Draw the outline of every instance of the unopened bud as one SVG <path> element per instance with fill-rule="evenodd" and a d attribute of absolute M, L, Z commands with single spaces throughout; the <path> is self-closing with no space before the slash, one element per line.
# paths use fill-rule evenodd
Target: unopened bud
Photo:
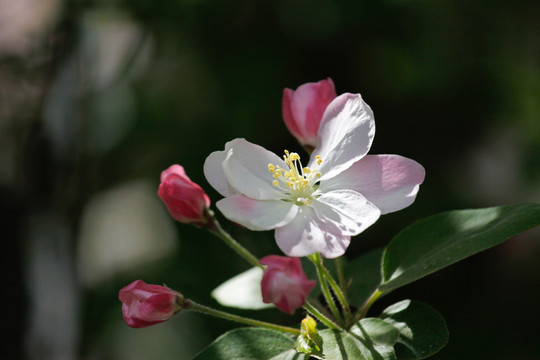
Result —
<path fill-rule="evenodd" d="M 284 89 L 283 93 L 282 108 L 282 112 L 285 123 L 290 132 L 294 135 L 301 144 L 307 148 L 312 149 L 317 146 L 318 132 L 323 115 L 328 105 L 337 95 L 335 91 L 333 82 L 330 78 L 314 83 L 307 83 L 300 86 L 294 91 L 291 89 Z"/>
<path fill-rule="evenodd" d="M 122 303 L 122 311 L 125 322 L 131 327 L 136 328 L 140 328 L 149 326 L 166 321 L 183 308 L 184 299 L 181 293 L 172 290 L 164 286 L 148 284 L 141 280 L 136 280 L 119 291 L 119 299 Z"/>
<path fill-rule="evenodd" d="M 176 220 L 182 223 L 189 223 L 199 226 L 203 226 L 207 223 L 210 203 L 210 199 L 201 187 L 197 184 L 191 181 L 185 172 L 183 167 L 179 165 L 173 165 L 161 173 L 161 182 L 159 187 L 158 194 L 166 205 L 171 216 Z"/>
<path fill-rule="evenodd" d="M 308 315 L 301 321 L 301 334 L 298 336 L 296 344 L 296 351 L 302 353 L 309 354 L 314 357 L 318 358 L 317 355 L 321 355 L 322 351 L 322 339 L 318 333 L 316 327 L 317 323 L 313 318 Z"/>
<path fill-rule="evenodd" d="M 260 263 L 267 266 L 264 271 L 261 286 L 262 295 L 264 303 L 272 303 L 279 309 L 284 312 L 291 314 L 298 308 L 304 305 L 307 296 L 315 285 L 315 281 L 307 279 L 306 275 L 302 268 L 301 263 L 299 258 L 287 257 L 283 256 L 271 255 L 261 259 Z"/>

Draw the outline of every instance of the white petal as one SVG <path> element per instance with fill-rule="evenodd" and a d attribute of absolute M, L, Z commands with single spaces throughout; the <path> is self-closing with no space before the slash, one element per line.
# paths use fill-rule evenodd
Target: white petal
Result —
<path fill-rule="evenodd" d="M 268 168 L 269 163 L 286 168 L 286 165 L 281 158 L 260 146 L 251 143 L 243 139 L 236 139 L 231 142 L 231 146 L 228 154 L 223 162 L 223 170 L 230 185 L 239 192 L 251 198 L 260 200 L 279 199 L 283 198 L 283 193 L 276 189 L 272 184 L 274 179 Z"/>
<path fill-rule="evenodd" d="M 309 167 L 315 168 L 315 158 L 318 154 L 323 160 L 319 169 L 322 174 L 321 180 L 327 179 L 332 177 L 346 169 L 367 154 L 371 146 L 375 132 L 375 126 L 373 113 L 369 106 L 364 102 L 360 94 L 350 94 L 346 93 L 339 96 L 329 104 L 323 116 L 318 134 L 318 146 L 313 152 Z"/>
<path fill-rule="evenodd" d="M 313 201 L 313 205 L 320 219 L 333 222 L 341 231 L 342 235 L 357 235 L 376 222 L 380 215 L 380 210 L 363 196 L 357 192 L 352 190 L 336 190 L 321 195 L 317 200 Z"/>
<path fill-rule="evenodd" d="M 339 230 L 332 222 L 324 222 L 320 220 L 312 207 L 308 206 L 300 206 L 295 218 L 288 224 L 275 230 L 275 237 L 278 245 L 285 254 L 292 257 L 302 257 L 317 252 L 321 253 L 325 258 L 335 258 L 343 255 L 350 242 L 350 236 L 342 235 Z"/>
<path fill-rule="evenodd" d="M 324 192 L 336 189 L 351 189 L 360 193 L 381 210 L 382 214 L 398 211 L 408 206 L 414 202 L 420 185 L 423 181 L 425 176 L 425 170 L 420 164 L 413 160 L 397 155 L 368 155 L 343 172 L 328 180 L 321 182 L 319 190 Z"/>
<path fill-rule="evenodd" d="M 230 186 L 223 170 L 222 164 L 226 157 L 229 151 L 231 142 L 228 142 L 225 147 L 225 151 L 217 151 L 213 152 L 206 158 L 203 169 L 205 176 L 207 180 L 214 189 L 218 191 L 221 195 L 226 196 L 232 195 L 238 193 L 235 189 Z"/>
<path fill-rule="evenodd" d="M 240 224 L 251 230 L 268 230 L 285 225 L 291 221 L 295 216 L 298 210 L 298 206 L 292 203 L 279 200 L 257 200 L 249 198 L 243 195 L 233 195 L 217 202 L 216 205 L 221 212 L 230 220 Z"/>

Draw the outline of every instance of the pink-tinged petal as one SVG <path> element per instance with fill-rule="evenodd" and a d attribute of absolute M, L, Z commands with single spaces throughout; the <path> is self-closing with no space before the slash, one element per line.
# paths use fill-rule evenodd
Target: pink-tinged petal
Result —
<path fill-rule="evenodd" d="M 285 88 L 283 92 L 282 103 L 282 114 L 285 123 L 288 129 L 295 138 L 303 140 L 304 136 L 298 125 L 296 120 L 294 117 L 292 107 L 294 92 L 292 89 Z"/>
<path fill-rule="evenodd" d="M 173 314 L 175 304 L 173 299 L 170 295 L 165 293 L 153 295 L 146 299 L 145 303 L 140 304 L 139 311 L 139 316 L 143 317 L 149 321 L 163 321 L 170 318 Z"/>
<path fill-rule="evenodd" d="M 316 165 L 316 155 L 321 156 L 322 162 L 319 169 L 322 174 L 321 180 L 328 179 L 340 173 L 365 156 L 370 149 L 375 133 L 375 126 L 373 113 L 369 106 L 364 102 L 360 94 L 351 94 L 347 93 L 339 96 L 328 105 L 323 117 L 318 134 L 318 144 L 312 155 L 309 167 L 313 169 Z"/>
<path fill-rule="evenodd" d="M 283 193 L 277 190 L 272 184 L 274 179 L 268 168 L 269 164 L 279 165 L 283 168 L 287 167 L 283 160 L 273 153 L 258 145 L 253 144 L 243 139 L 236 139 L 231 142 L 231 146 L 226 158 L 223 162 L 223 169 L 229 184 L 240 193 L 257 200 L 277 200 L 283 198 Z"/>
<path fill-rule="evenodd" d="M 235 189 L 230 186 L 223 170 L 223 162 L 226 158 L 229 152 L 232 142 L 227 142 L 224 151 L 216 151 L 211 153 L 206 159 L 203 168 L 205 176 L 210 185 L 223 196 L 227 196 L 239 193 Z"/>
<path fill-rule="evenodd" d="M 292 203 L 279 200 L 257 200 L 249 198 L 243 195 L 233 195 L 217 202 L 216 205 L 221 212 L 230 220 L 242 225 L 251 230 L 259 231 L 264 230 L 269 230 L 289 223 L 295 216 L 298 210 L 298 206 Z"/>
<path fill-rule="evenodd" d="M 301 265 L 300 259 L 282 256 L 270 255 L 260 260 L 261 264 L 266 265 L 261 283 L 261 291 L 264 303 L 272 303 L 282 311 L 292 314 L 295 310 L 303 305 L 306 299 L 316 282 L 308 279 Z"/>
<path fill-rule="evenodd" d="M 322 117 L 329 103 L 337 96 L 334 87 L 333 81 L 330 78 L 322 81 L 303 84 L 294 91 L 290 89 L 285 89 L 283 93 L 283 118 L 288 128 L 301 144 L 313 147 L 317 146 L 317 135 Z"/>
<path fill-rule="evenodd" d="M 187 179 L 185 180 L 190 181 L 186 174 L 184 169 L 181 165 L 175 164 L 173 165 L 172 165 L 161 173 L 160 178 L 161 181 L 165 181 L 170 175 L 175 175 L 182 178 Z"/>
<path fill-rule="evenodd" d="M 378 220 L 380 214 L 380 210 L 363 196 L 357 192 L 352 190 L 337 190 L 325 193 L 312 202 L 315 209 L 320 219 L 334 223 L 335 226 L 340 229 L 342 235 L 354 236 L 362 232 Z"/>
<path fill-rule="evenodd" d="M 275 235 L 276 241 L 281 250 L 287 255 L 293 257 L 303 257 L 311 254 L 317 252 L 321 253 L 325 258 L 335 258 L 343 255 L 350 242 L 350 236 L 342 234 L 340 229 L 331 221 L 325 221 L 319 218 L 313 208 L 309 206 L 300 206 L 296 216 L 291 222 L 284 226 L 276 228 Z"/>
<path fill-rule="evenodd" d="M 368 155 L 335 177 L 321 182 L 319 190 L 324 192 L 336 189 L 351 189 L 360 193 L 381 210 L 381 215 L 400 210 L 412 204 L 425 177 L 425 170 L 420 164 L 413 160 L 397 155 Z"/>

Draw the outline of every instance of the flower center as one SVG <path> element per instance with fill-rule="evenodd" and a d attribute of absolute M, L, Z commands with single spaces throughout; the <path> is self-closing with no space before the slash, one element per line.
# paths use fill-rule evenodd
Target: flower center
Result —
<path fill-rule="evenodd" d="M 296 153 L 290 153 L 286 149 L 283 158 L 288 168 L 288 170 L 273 164 L 268 164 L 268 171 L 273 174 L 274 179 L 272 183 L 274 187 L 281 189 L 288 195 L 288 199 L 299 204 L 309 205 L 313 193 L 316 189 L 315 185 L 322 174 L 318 171 L 318 167 L 322 161 L 319 155 L 316 157 L 317 165 L 317 169 L 311 169 L 308 167 L 303 167 L 300 160 L 300 156 Z"/>

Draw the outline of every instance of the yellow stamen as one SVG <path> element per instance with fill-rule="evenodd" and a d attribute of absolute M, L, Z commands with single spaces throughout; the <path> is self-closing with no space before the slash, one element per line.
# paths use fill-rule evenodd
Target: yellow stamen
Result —
<path fill-rule="evenodd" d="M 311 203 L 312 195 L 316 188 L 314 185 L 322 175 L 318 170 L 318 166 L 323 162 L 320 156 L 316 157 L 317 168 L 311 169 L 308 167 L 303 167 L 298 153 L 286 151 L 284 151 L 283 159 L 288 168 L 284 168 L 274 164 L 268 164 L 269 171 L 273 176 L 272 185 L 281 189 L 287 194 L 287 198 L 299 204 L 310 205 Z"/>

